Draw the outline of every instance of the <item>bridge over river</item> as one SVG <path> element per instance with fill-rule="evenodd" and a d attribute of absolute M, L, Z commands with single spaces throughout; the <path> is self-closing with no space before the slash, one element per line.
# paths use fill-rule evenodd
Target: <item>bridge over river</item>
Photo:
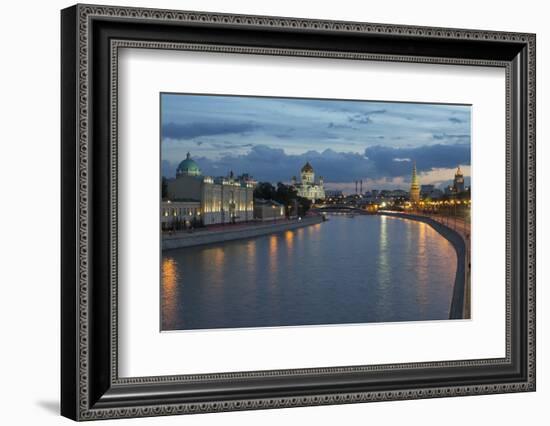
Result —
<path fill-rule="evenodd" d="M 349 214 L 353 214 L 370 215 L 376 213 L 367 212 L 366 210 L 351 206 L 342 204 L 331 204 L 333 205 L 328 205 L 320 207 L 314 207 L 309 210 L 313 213 L 324 213 Z"/>

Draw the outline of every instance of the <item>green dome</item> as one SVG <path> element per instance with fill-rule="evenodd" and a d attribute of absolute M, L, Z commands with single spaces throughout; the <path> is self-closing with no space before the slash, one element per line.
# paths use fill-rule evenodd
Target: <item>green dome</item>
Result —
<path fill-rule="evenodd" d="M 187 153 L 186 159 L 182 161 L 179 165 L 177 169 L 177 175 L 197 176 L 201 175 L 201 171 L 195 161 L 191 159 L 190 154 L 191 153 Z"/>

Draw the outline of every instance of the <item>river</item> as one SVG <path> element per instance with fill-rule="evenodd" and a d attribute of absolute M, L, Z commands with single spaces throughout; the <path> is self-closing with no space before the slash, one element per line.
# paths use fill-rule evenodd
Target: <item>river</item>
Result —
<path fill-rule="evenodd" d="M 162 330 L 180 330 L 226 328 L 434 320 L 448 319 L 456 271 L 457 259 L 453 246 L 430 226 L 416 221 L 382 216 L 330 216 L 327 222 L 287 232 L 231 242 L 165 251 L 162 255 L 161 304 Z"/>

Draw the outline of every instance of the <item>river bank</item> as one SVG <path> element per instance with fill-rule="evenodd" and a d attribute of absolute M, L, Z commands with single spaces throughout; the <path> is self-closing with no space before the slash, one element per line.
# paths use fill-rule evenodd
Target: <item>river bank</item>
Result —
<path fill-rule="evenodd" d="M 180 232 L 172 234 L 162 234 L 162 250 L 168 250 L 201 245 L 231 241 L 241 239 L 252 238 L 260 236 L 283 232 L 300 228 L 324 222 L 321 216 L 304 217 L 300 220 L 287 220 L 275 223 L 259 223 L 245 224 L 237 226 L 228 226 L 224 228 L 218 228 L 214 230 L 198 230 L 192 233 L 184 232 Z"/>
<path fill-rule="evenodd" d="M 383 211 L 379 211 L 378 214 L 405 219 L 413 220 L 425 223 L 429 225 L 452 244 L 457 255 L 457 268 L 451 304 L 449 314 L 449 319 L 465 319 L 465 313 L 470 313 L 470 302 L 469 298 L 465 297 L 467 285 L 466 280 L 466 249 L 465 242 L 462 236 L 457 232 L 443 224 L 425 216 L 397 212 Z"/>

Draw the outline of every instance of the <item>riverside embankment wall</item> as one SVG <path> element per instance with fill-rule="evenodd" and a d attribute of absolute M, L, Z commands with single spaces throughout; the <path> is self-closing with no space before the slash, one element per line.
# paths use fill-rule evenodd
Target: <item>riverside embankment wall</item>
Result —
<path fill-rule="evenodd" d="M 186 233 L 170 235 L 163 235 L 162 240 L 162 249 L 165 250 L 208 244 L 224 242 L 255 237 L 283 232 L 321 223 L 324 219 L 320 216 L 302 218 L 302 220 L 288 221 L 281 223 L 260 224 L 248 227 L 233 229 L 210 231 L 197 231 L 194 233 Z"/>

